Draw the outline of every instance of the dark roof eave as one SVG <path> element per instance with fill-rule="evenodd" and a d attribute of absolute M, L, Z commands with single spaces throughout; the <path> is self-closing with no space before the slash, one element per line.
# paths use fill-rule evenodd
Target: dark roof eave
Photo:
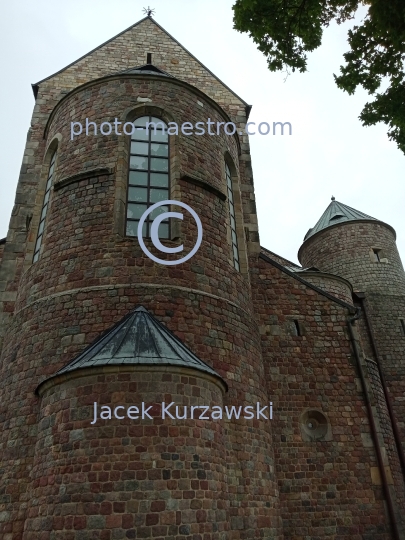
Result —
<path fill-rule="evenodd" d="M 94 374 L 101 371 L 110 373 L 115 372 L 131 372 L 136 371 L 140 368 L 150 369 L 151 363 L 145 363 L 131 364 L 112 364 L 88 366 L 80 367 L 70 371 L 58 372 L 40 382 L 33 393 L 37 396 L 41 396 L 44 391 L 55 384 L 62 383 L 69 380 Z M 155 366 L 161 370 L 167 370 L 172 373 L 175 369 L 184 370 L 189 370 L 197 373 L 201 376 L 215 379 L 223 388 L 228 393 L 229 387 L 225 379 L 215 372 L 205 371 L 192 366 L 173 365 L 169 364 L 155 364 Z"/>
<path fill-rule="evenodd" d="M 309 288 L 315 291 L 321 295 L 336 303 L 349 310 L 349 312 L 354 314 L 356 312 L 356 308 L 344 301 L 323 290 L 302 278 L 296 273 L 289 270 L 281 265 L 277 262 L 262 253 L 260 253 L 258 257 L 269 263 L 291 277 L 305 285 Z"/>
<path fill-rule="evenodd" d="M 263 247 L 265 246 L 260 246 L 261 249 L 273 255 L 282 259 L 298 269 L 302 269 L 300 266 L 286 258 L 273 252 L 267 248 Z"/>

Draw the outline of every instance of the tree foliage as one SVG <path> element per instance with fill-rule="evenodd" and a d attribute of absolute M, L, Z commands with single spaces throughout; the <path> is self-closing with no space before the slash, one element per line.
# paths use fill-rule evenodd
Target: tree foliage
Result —
<path fill-rule="evenodd" d="M 340 23 L 352 19 L 360 6 L 368 6 L 368 12 L 361 24 L 353 27 L 348 33 L 349 52 L 344 55 L 345 65 L 340 68 L 340 75 L 334 75 L 338 87 L 352 95 L 360 85 L 375 99 L 366 104 L 360 116 L 363 125 L 368 126 L 383 122 L 389 126 L 388 137 L 397 142 L 398 146 L 405 154 L 405 0 L 236 0 L 234 7 L 234 28 L 241 32 L 247 32 L 267 58 L 269 69 L 273 71 L 289 69 L 303 72 L 307 71 L 307 54 L 320 46 L 324 29 L 333 21 Z"/>

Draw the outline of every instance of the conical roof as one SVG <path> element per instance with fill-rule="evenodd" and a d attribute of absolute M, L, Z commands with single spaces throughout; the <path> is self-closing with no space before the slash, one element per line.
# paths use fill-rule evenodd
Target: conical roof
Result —
<path fill-rule="evenodd" d="M 349 221 L 363 220 L 369 220 L 378 221 L 377 219 L 370 216 L 337 201 L 332 196 L 332 201 L 327 208 L 315 226 L 308 231 L 304 239 L 304 242 L 306 240 L 318 232 L 331 226 Z"/>
<path fill-rule="evenodd" d="M 182 366 L 197 369 L 217 377 L 221 378 L 214 370 L 193 353 L 170 331 L 142 306 L 136 308 L 110 329 L 99 337 L 78 356 L 67 365 L 55 373 L 54 377 L 75 370 L 92 367 L 119 365 Z"/>

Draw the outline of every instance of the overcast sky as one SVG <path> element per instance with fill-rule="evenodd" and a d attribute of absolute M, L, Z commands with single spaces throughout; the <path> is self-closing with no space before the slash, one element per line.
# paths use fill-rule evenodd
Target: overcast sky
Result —
<path fill-rule="evenodd" d="M 309 57 L 309 73 L 290 75 L 285 82 L 285 74 L 268 72 L 266 60 L 246 34 L 240 34 L 233 29 L 232 0 L 151 0 L 156 11 L 156 20 L 161 25 L 243 99 L 253 106 L 250 121 L 260 122 L 289 121 L 293 127 L 293 136 L 250 136 L 261 242 L 263 246 L 296 262 L 296 254 L 308 229 L 314 226 L 334 195 L 337 200 L 390 224 L 395 228 L 401 257 L 405 261 L 404 174 L 405 157 L 387 137 L 385 124 L 369 128 L 362 127 L 358 117 L 368 97 L 365 91 L 358 91 L 355 96 L 348 96 L 335 86 L 332 73 L 338 73 L 343 53 L 347 51 L 347 30 L 352 24 L 332 25 L 325 33 L 322 47 Z M 0 141 L 2 168 L 0 191 L 0 238 L 6 236 L 27 134 L 34 104 L 31 85 L 59 70 L 144 17 L 142 10 L 147 4 L 138 0 L 70 0 L 66 2 L 22 0 L 18 2 L 4 2 L 1 8 L 0 27 L 1 73 L 0 102 L 1 118 Z"/>

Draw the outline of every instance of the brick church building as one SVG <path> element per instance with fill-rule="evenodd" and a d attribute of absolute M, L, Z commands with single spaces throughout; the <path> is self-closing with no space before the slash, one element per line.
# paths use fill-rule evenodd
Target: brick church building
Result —
<path fill-rule="evenodd" d="M 183 540 L 384 540 L 405 538 L 405 276 L 391 226 L 333 199 L 299 249 L 300 267 L 260 246 L 248 136 L 241 135 L 251 108 L 149 16 L 76 61 L 33 86 L 36 100 L 7 237 L 0 241 L 0 532 L 1 540 L 122 540 L 126 539 Z M 148 207 L 166 199 L 182 202 L 194 209 L 202 222 L 203 240 L 195 256 L 181 264 L 159 264 L 144 253 L 137 239 L 138 222 Z M 162 418 L 162 402 L 182 409 L 207 405 L 219 408 L 267 406 L 273 417 Z M 168 136 L 163 128 L 154 132 L 145 129 L 146 122 L 155 119 L 165 125 L 208 120 L 237 124 L 235 135 Z M 196 222 L 184 211 L 184 219 L 163 220 L 158 230 L 162 245 L 174 250 L 183 244 L 185 253 L 193 249 L 197 232 Z M 138 127 L 131 135 L 93 133 L 98 125 L 116 120 Z M 151 225 L 163 206 L 144 223 L 145 246 L 156 256 Z M 71 137 L 71 121 L 85 126 L 88 121 L 89 133 Z M 129 415 L 143 406 L 151 407 L 151 418 Z M 160 253 L 161 260 L 173 261 L 182 254 Z M 94 421 L 94 404 L 106 413 Z"/>

